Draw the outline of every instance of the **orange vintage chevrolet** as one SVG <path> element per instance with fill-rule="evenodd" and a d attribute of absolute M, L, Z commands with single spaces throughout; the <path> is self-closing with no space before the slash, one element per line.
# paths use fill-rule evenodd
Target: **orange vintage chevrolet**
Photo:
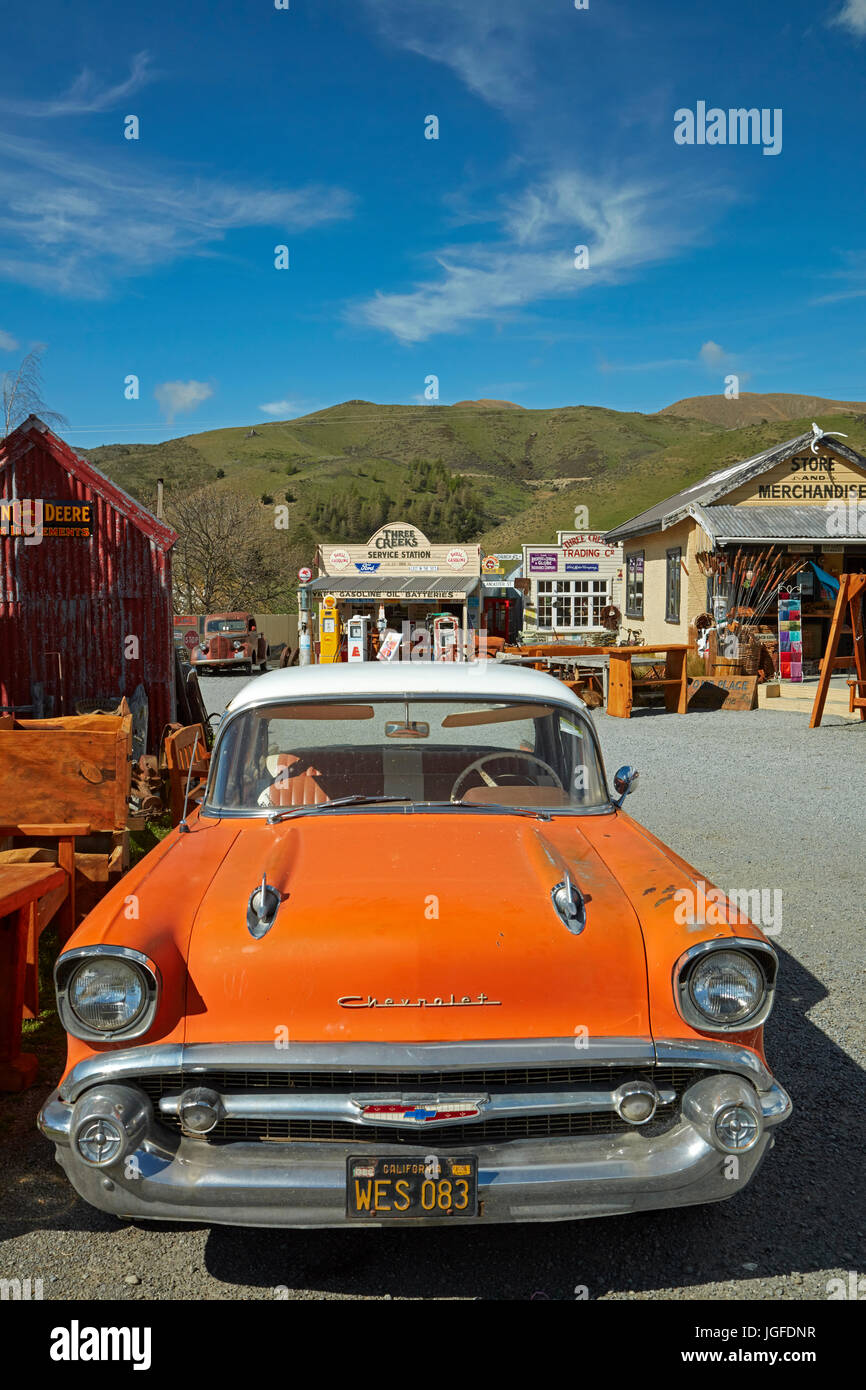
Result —
<path fill-rule="evenodd" d="M 620 808 L 637 774 L 621 768 L 608 789 L 594 725 L 582 702 L 554 678 L 492 662 L 454 663 L 329 665 L 268 673 L 245 686 L 222 718 L 204 802 L 100 902 L 71 939 L 55 967 L 58 1004 L 69 1039 L 67 1070 L 39 1120 L 73 1186 L 89 1203 L 124 1218 L 291 1227 L 562 1220 L 724 1200 L 750 1181 L 792 1106 L 763 1055 L 762 1027 L 772 1005 L 778 958 L 765 936 L 727 904 L 713 916 L 683 907 L 706 892 L 693 869 Z"/>

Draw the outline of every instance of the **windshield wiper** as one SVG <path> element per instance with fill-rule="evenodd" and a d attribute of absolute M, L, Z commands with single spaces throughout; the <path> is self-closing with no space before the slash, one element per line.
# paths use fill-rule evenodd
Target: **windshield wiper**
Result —
<path fill-rule="evenodd" d="M 343 798 L 271 812 L 267 817 L 267 824 L 273 825 L 296 816 L 351 805 L 364 804 L 403 803 L 413 811 L 421 811 L 432 808 L 444 808 L 483 812 L 492 812 L 518 815 L 545 820 L 552 820 L 551 812 L 541 809 L 535 809 L 510 806 L 500 803 L 481 803 L 441 801 L 415 802 L 408 796 L 354 794 Z"/>
<path fill-rule="evenodd" d="M 332 808 L 356 804 L 407 802 L 411 799 L 404 796 L 355 794 L 348 796 L 318 803 L 289 808 L 269 813 L 267 820 L 267 824 L 275 824 L 300 814 L 322 811 Z"/>
<path fill-rule="evenodd" d="M 501 803 L 478 803 L 459 801 L 455 802 L 447 801 L 432 801 L 428 802 L 414 803 L 415 809 L 421 810 L 433 807 L 450 807 L 456 809 L 483 812 L 492 811 L 498 813 L 514 814 L 547 820 L 551 819 L 551 813 L 545 810 L 511 806 Z"/>

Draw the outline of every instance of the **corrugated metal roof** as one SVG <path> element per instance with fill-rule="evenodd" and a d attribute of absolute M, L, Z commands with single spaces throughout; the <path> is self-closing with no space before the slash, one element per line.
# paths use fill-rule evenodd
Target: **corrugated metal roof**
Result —
<path fill-rule="evenodd" d="M 48 450 L 55 462 L 75 479 L 82 483 L 153 540 L 162 551 L 169 551 L 178 540 L 177 534 L 88 461 L 79 456 L 35 415 L 31 415 L 5 438 L 0 443 L 0 483 L 7 466 L 21 459 L 35 446 Z"/>
<path fill-rule="evenodd" d="M 688 515 L 692 506 L 710 503 L 730 492 L 752 478 L 769 470 L 786 459 L 810 447 L 816 437 L 812 430 L 743 461 L 717 470 L 692 486 L 665 499 L 606 533 L 607 541 L 616 541 L 638 534 L 665 529 Z M 827 432 L 822 438 L 825 445 L 854 465 L 866 469 L 866 458 Z"/>
<path fill-rule="evenodd" d="M 357 575 L 324 576 L 315 580 L 307 586 L 309 591 L 339 594 L 362 594 L 374 597 L 387 594 L 420 598 L 436 598 L 451 594 L 467 595 L 479 587 L 479 577 L 407 576 L 402 575 L 386 576 L 355 574 Z"/>
<path fill-rule="evenodd" d="M 748 540 L 796 540 L 805 539 L 829 543 L 847 540 L 859 540 L 866 545 L 866 536 L 860 535 L 854 530 L 840 534 L 829 530 L 830 515 L 824 506 L 742 506 L 718 504 L 706 507 L 696 506 L 690 510 L 705 531 L 715 539 Z"/>

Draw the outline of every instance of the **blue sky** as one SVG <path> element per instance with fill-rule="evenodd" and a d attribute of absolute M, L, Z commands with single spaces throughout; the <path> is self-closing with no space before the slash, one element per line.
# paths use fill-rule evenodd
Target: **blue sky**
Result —
<path fill-rule="evenodd" d="M 209 428 L 290 417 L 353 397 L 391 403 L 423 400 L 427 376 L 439 377 L 440 403 L 491 396 L 533 407 L 585 404 L 651 411 L 684 396 L 720 392 L 732 372 L 743 390 L 814 393 L 844 399 L 866 399 L 863 137 L 866 0 L 734 0 L 686 5 L 665 0 L 537 0 L 293 0 L 279 11 L 271 0 L 126 6 L 46 1 L 6 11 L 0 66 L 0 373 L 35 343 L 44 344 L 45 400 L 69 419 L 63 433 L 77 446 L 162 439 Z M 706 107 L 782 110 L 782 151 L 766 156 L 760 144 L 676 144 L 675 112 Z M 124 399 L 124 378 L 139 376 L 140 399 Z M 274 247 L 288 245 L 290 269 L 274 268 Z M 128 115 L 139 117 L 139 140 L 123 138 Z M 439 140 L 425 139 L 425 117 L 438 116 Z M 574 267 L 576 245 L 588 246 L 589 266 Z"/>

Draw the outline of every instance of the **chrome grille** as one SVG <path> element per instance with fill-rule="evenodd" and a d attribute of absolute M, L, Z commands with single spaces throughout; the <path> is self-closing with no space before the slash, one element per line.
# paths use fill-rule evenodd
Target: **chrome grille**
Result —
<path fill-rule="evenodd" d="M 221 1070 L 149 1074 L 137 1082 L 157 1107 L 162 1096 L 175 1096 L 191 1085 L 210 1088 L 223 1095 L 258 1090 L 282 1095 L 293 1090 L 345 1093 L 364 1091 L 444 1090 L 453 1097 L 470 1088 L 482 1087 L 492 1094 L 601 1085 L 610 1089 L 625 1081 L 652 1080 L 659 1089 L 673 1089 L 678 1099 L 671 1105 L 660 1105 L 655 1118 L 639 1132 L 658 1132 L 676 1122 L 681 1094 L 697 1077 L 712 1073 L 682 1066 L 605 1067 L 598 1066 L 532 1067 L 438 1071 L 359 1071 Z M 358 1125 L 340 1119 L 225 1118 L 207 1137 L 207 1141 L 318 1142 L 350 1143 L 362 1149 L 372 1145 L 457 1146 L 525 1139 L 622 1133 L 636 1130 L 614 1112 L 546 1113 L 542 1111 L 424 1129 L 411 1125 Z M 161 1123 L 178 1132 L 178 1117 L 162 1114 Z"/>
<path fill-rule="evenodd" d="M 159 1073 L 143 1078 L 136 1082 L 155 1099 L 193 1085 L 208 1087 L 219 1092 L 263 1089 L 283 1092 L 293 1090 L 350 1092 L 366 1090 L 433 1090 L 442 1088 L 457 1091 L 464 1088 L 507 1089 L 579 1087 L 593 1085 L 615 1086 L 629 1080 L 653 1080 L 658 1087 L 672 1087 L 679 1092 L 695 1078 L 693 1068 L 658 1066 L 603 1066 L 597 1065 L 492 1068 L 471 1070 L 411 1071 L 338 1070 L 334 1071 L 256 1070 L 213 1069 L 205 1072 Z"/>
<path fill-rule="evenodd" d="M 280 1121 L 232 1119 L 224 1122 L 207 1137 L 231 1141 L 334 1142 L 349 1143 L 362 1153 L 371 1145 L 406 1145 L 424 1149 L 463 1146 L 476 1147 L 480 1144 L 512 1140 L 623 1132 L 635 1129 L 612 1111 L 587 1114 L 551 1114 L 512 1116 L 466 1124 L 444 1125 L 427 1130 L 415 1127 L 357 1125 L 342 1121 L 284 1120 Z M 660 1107 L 656 1117 L 651 1123 L 656 1133 L 673 1123 L 673 1107 Z"/>

